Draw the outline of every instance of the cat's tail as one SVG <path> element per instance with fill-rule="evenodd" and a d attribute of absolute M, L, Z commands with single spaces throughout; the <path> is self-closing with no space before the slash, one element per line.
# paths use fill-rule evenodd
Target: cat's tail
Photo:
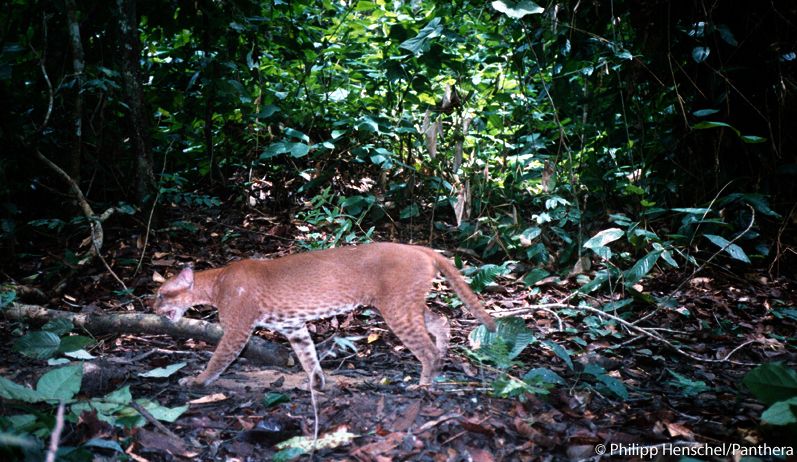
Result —
<path fill-rule="evenodd" d="M 432 258 L 435 266 L 444 276 L 450 286 L 463 302 L 467 308 L 478 320 L 482 322 L 489 331 L 494 332 L 496 328 L 495 320 L 486 311 L 478 298 L 460 274 L 458 270 L 444 257 L 433 250 L 429 249 L 425 249 Z"/>

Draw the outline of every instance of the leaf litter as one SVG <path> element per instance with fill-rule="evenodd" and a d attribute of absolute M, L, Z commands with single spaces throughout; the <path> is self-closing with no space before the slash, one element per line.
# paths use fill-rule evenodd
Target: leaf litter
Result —
<path fill-rule="evenodd" d="M 191 344 L 162 336 L 105 335 L 90 353 L 104 360 L 142 357 L 138 362 L 128 362 L 125 376 L 114 375 L 97 395 L 128 385 L 136 399 L 173 422 L 161 422 L 176 438 L 150 424 L 138 428 L 111 426 L 96 419 L 96 412 L 87 409 L 61 444 L 84 445 L 98 437 L 115 444 L 135 460 L 170 460 L 174 456 L 202 461 L 233 458 L 259 460 L 356 460 L 360 461 L 425 460 L 431 461 L 566 460 L 595 457 L 595 445 L 607 443 L 653 445 L 668 442 L 737 443 L 788 442 L 790 437 L 760 423 L 766 406 L 752 397 L 741 380 L 756 364 L 778 361 L 793 365 L 797 362 L 794 346 L 796 300 L 794 282 L 752 273 L 743 280 L 720 272 L 699 275 L 676 294 L 674 307 L 654 309 L 642 303 L 622 303 L 608 295 L 590 302 L 591 306 L 613 306 L 613 312 L 633 321 L 656 311 L 644 322 L 693 357 L 715 360 L 726 357 L 733 361 L 699 362 L 643 335 L 638 334 L 576 307 L 536 309 L 532 306 L 567 299 L 579 287 L 571 280 L 528 286 L 519 278 L 498 278 L 501 291 L 491 290 L 481 294 L 487 305 L 499 317 L 504 312 L 524 321 L 525 327 L 510 321 L 515 333 L 523 332 L 521 343 L 500 367 L 467 351 L 468 338 L 476 324 L 446 307 L 442 298 L 429 302 L 446 313 L 452 323 L 452 349 L 443 368 L 444 378 L 431 389 L 416 387 L 420 364 L 369 310 L 315 323 L 311 329 L 317 343 L 335 337 L 357 340 L 340 348 L 340 341 L 323 342 L 322 349 L 336 348 L 322 363 L 330 387 L 318 396 L 320 436 L 312 451 L 313 412 L 300 369 L 263 368 L 240 358 L 216 383 L 205 389 L 185 389 L 177 384 L 178 377 L 198 373 L 206 364 L 207 354 L 191 353 Z M 152 265 L 163 271 L 189 260 L 201 266 L 217 266 L 231 257 L 274 255 L 299 251 L 267 237 L 268 230 L 255 224 L 232 240 L 186 237 L 155 244 L 158 257 Z M 3 342 L 0 363 L 4 377 L 19 384 L 34 384 L 50 370 L 45 361 L 25 358 L 11 352 L 10 342 Z M 91 279 L 109 277 L 98 269 L 96 275 L 84 275 L 70 293 L 76 300 L 94 300 L 98 309 L 132 309 Z M 641 281 L 643 293 L 661 296 L 678 286 L 684 276 L 671 270 Z M 224 236 L 225 225 L 237 219 L 227 216 L 199 221 L 210 235 Z M 522 387 L 514 397 L 501 397 L 531 376 L 544 378 L 531 395 Z M 91 450 L 111 454 L 115 446 L 92 442 Z M 136 293 L 150 293 L 155 285 L 139 279 Z M 14 415 L 14 408 L 5 399 L 0 406 L 2 416 Z M 173 354 L 180 354 L 189 364 L 178 372 Z M 260 335 L 271 341 L 285 341 L 278 336 L 263 330 Z M 119 259 L 135 248 L 119 247 Z"/>

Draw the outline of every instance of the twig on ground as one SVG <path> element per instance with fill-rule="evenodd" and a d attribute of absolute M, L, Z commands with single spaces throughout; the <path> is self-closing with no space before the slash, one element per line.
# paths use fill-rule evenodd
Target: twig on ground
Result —
<path fill-rule="evenodd" d="M 680 354 L 696 361 L 702 362 L 715 363 L 726 362 L 737 365 L 750 366 L 754 366 L 757 364 L 732 360 L 729 358 L 742 347 L 750 343 L 756 342 L 757 340 L 748 341 L 735 348 L 729 353 L 725 357 L 717 359 L 713 358 L 707 358 L 691 354 L 680 348 L 668 340 L 656 334 L 649 329 L 638 326 L 635 324 L 624 320 L 611 314 L 597 309 L 587 305 L 583 305 L 572 308 L 587 310 L 600 316 L 612 319 L 630 330 L 640 333 L 668 346 Z"/>
<path fill-rule="evenodd" d="M 56 454 L 59 446 L 61 433 L 62 433 L 64 425 L 64 417 L 65 405 L 63 401 L 60 401 L 56 415 L 56 422 L 50 437 L 50 441 L 45 460 L 47 462 L 55 462 L 56 458 Z"/>
<path fill-rule="evenodd" d="M 148 411 L 135 401 L 131 401 L 130 406 L 132 407 L 148 421 L 152 424 L 159 430 L 168 436 L 177 440 L 181 440 L 181 438 L 166 427 L 159 421 Z"/>

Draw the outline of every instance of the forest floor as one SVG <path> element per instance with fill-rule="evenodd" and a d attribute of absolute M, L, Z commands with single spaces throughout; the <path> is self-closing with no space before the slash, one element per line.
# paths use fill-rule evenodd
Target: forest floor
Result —
<path fill-rule="evenodd" d="M 754 365 L 778 360 L 794 366 L 797 293 L 794 281 L 771 278 L 761 271 L 738 275 L 719 267 L 695 276 L 670 270 L 644 282 L 643 293 L 668 294 L 689 278 L 674 295 L 677 303 L 667 309 L 641 304 L 625 309 L 623 318 L 631 322 L 652 313 L 644 322 L 683 352 L 617 324 L 598 323 L 599 317 L 573 309 L 534 309 L 533 304 L 566 300 L 577 287 L 574 280 L 528 288 L 517 275 L 499 280 L 499 285 L 480 295 L 489 311 L 500 317 L 506 311 L 523 317 L 538 340 L 525 349 L 509 373 L 518 378 L 534 367 L 548 367 L 566 380 L 546 394 L 507 398 L 496 397 L 491 385 L 500 372 L 474 363 L 466 354 L 468 332 L 476 325 L 470 315 L 448 309 L 437 297 L 429 301 L 432 308 L 447 315 L 452 323 L 452 349 L 445 363 L 442 381 L 427 389 L 416 386 L 421 366 L 378 317 L 366 310 L 314 323 L 311 329 L 327 376 L 327 388 L 316 396 L 320 437 L 329 445 L 314 452 L 313 460 L 389 461 L 394 460 L 447 461 L 581 460 L 600 457 L 598 445 L 655 448 L 670 442 L 686 448 L 698 444 L 785 445 L 787 436 L 759 426 L 764 406 L 743 389 L 742 378 Z M 116 440 L 134 460 L 271 460 L 281 450 L 274 445 L 295 436 L 313 435 L 314 408 L 301 370 L 258 366 L 240 358 L 215 383 L 204 389 L 185 389 L 176 380 L 203 370 L 213 346 L 159 335 L 103 335 L 91 350 L 101 371 L 97 384 L 84 381 L 83 396 L 100 396 L 128 384 L 135 398 L 148 398 L 166 406 L 190 405 L 175 422 L 132 429 L 112 427 L 88 416 L 68 425 L 61 444 L 76 445 L 97 437 Z M 108 246 L 109 262 L 140 296 L 151 293 L 157 285 L 149 280 L 153 270 L 172 273 L 183 263 L 192 262 L 201 269 L 245 257 L 272 257 L 301 250 L 292 245 L 292 227 L 264 217 L 244 217 L 227 210 L 223 216 L 183 216 L 198 232 L 163 233 L 150 246 L 145 271 L 130 277 L 140 250 L 140 237 L 121 235 Z M 74 273 L 58 302 L 43 305 L 62 310 L 140 311 L 140 306 L 114 293 L 116 283 L 98 264 L 95 272 Z M 0 376 L 29 385 L 50 368 L 45 361 L 31 360 L 13 352 L 11 340 L 0 343 Z M 627 397 L 621 398 L 584 369 L 594 364 L 625 386 Z M 183 360 L 189 365 L 168 378 L 144 378 L 138 374 Z M 50 258 L 18 262 L 20 275 L 53 263 Z M 3 333 L 19 329 L 19 323 L 0 319 Z M 590 305 L 596 308 L 617 298 L 589 298 Z M 257 332 L 268 341 L 288 343 L 268 331 Z M 17 408 L 0 402 L 0 415 L 10 415 Z M 573 362 L 569 364 L 552 344 L 566 348 Z"/>

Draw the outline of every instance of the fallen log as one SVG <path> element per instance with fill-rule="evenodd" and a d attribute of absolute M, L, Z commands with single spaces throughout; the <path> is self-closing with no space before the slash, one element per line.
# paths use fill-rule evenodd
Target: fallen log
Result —
<path fill-rule="evenodd" d="M 78 313 L 44 308 L 43 306 L 12 303 L 10 307 L 0 312 L 7 319 L 37 323 L 43 323 L 56 318 L 64 318 L 69 320 L 76 326 L 84 329 L 93 335 L 116 334 L 164 334 L 179 338 L 192 338 L 215 344 L 221 339 L 223 331 L 218 324 L 194 319 L 182 318 L 177 323 L 173 323 L 162 317 L 153 314 L 118 312 Z M 263 365 L 286 367 L 294 364 L 289 350 L 283 346 L 252 336 L 241 356 Z"/>

